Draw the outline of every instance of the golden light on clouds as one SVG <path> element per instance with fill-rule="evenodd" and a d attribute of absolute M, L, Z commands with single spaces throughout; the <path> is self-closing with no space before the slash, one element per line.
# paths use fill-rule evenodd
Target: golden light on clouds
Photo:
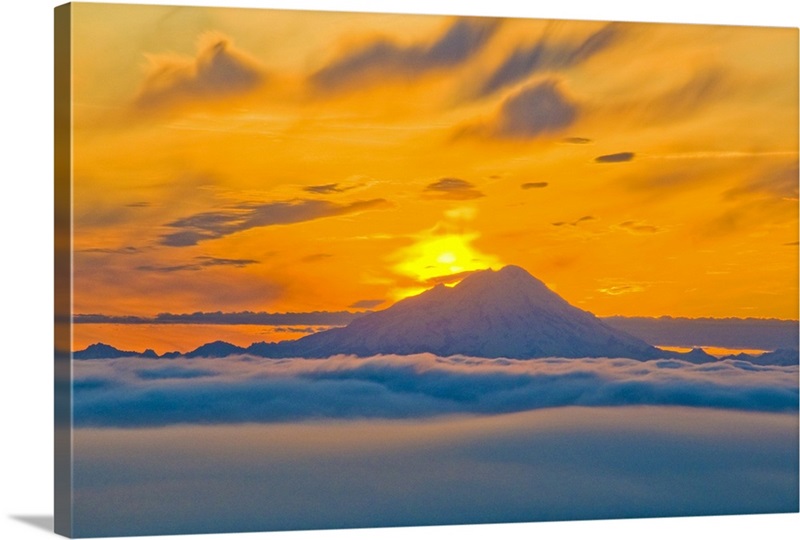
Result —
<path fill-rule="evenodd" d="M 227 311 L 337 311 L 368 301 L 392 301 L 477 270 L 515 263 L 558 290 L 563 297 L 598 315 L 797 318 L 798 140 L 797 29 L 486 19 L 201 8 L 78 4 L 74 6 L 74 131 L 76 312 L 150 316 L 160 312 Z"/>

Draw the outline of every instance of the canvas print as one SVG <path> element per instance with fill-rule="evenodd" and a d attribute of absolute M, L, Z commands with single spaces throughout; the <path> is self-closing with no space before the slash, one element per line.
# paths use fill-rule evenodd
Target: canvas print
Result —
<path fill-rule="evenodd" d="M 771 28 L 79 3 L 56 9 L 56 399 L 56 528 L 62 534 L 78 537 L 798 512 L 798 30 Z"/>

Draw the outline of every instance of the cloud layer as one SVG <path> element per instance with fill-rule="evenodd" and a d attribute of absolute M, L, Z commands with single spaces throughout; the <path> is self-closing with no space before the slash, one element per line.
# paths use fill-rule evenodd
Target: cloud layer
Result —
<path fill-rule="evenodd" d="M 538 189 L 547 187 L 550 184 L 547 182 L 529 182 L 521 184 L 521 188 L 524 189 Z"/>
<path fill-rule="evenodd" d="M 600 163 L 616 163 L 632 161 L 636 155 L 632 152 L 621 152 L 612 154 L 602 155 L 595 158 L 595 162 Z"/>
<path fill-rule="evenodd" d="M 258 227 L 291 224 L 323 218 L 357 213 L 369 210 L 389 208 L 393 205 L 384 199 L 362 200 L 347 204 L 337 204 L 329 201 L 300 199 L 296 200 L 248 204 L 242 204 L 230 210 L 206 212 L 196 214 L 170 222 L 167 226 L 178 230 L 162 237 L 162 245 L 179 247 L 195 245 L 202 241 L 220 238 L 239 232 Z"/>
<path fill-rule="evenodd" d="M 143 108 L 150 108 L 188 99 L 212 99 L 246 92 L 255 88 L 263 82 L 265 75 L 255 61 L 234 47 L 228 38 L 219 34 L 211 33 L 202 37 L 197 56 L 193 58 L 173 56 L 151 56 L 149 69 L 136 100 L 136 105 Z"/>
<path fill-rule="evenodd" d="M 234 259 L 205 256 L 198 256 L 193 259 L 194 262 L 176 265 L 145 265 L 137 267 L 137 269 L 147 271 L 165 273 L 184 271 L 195 271 L 213 267 L 229 267 L 242 268 L 253 264 L 257 264 L 259 261 L 251 259 Z"/>
<path fill-rule="evenodd" d="M 227 325 L 321 325 L 329 326 L 346 325 L 363 314 L 346 311 L 314 312 L 299 312 L 277 313 L 244 311 L 240 312 L 217 312 L 171 313 L 160 313 L 154 317 L 126 316 L 119 316 L 99 314 L 75 314 L 72 321 L 76 324 L 193 324 L 212 325 L 216 324 Z M 359 309 L 368 308 L 368 306 L 360 306 Z"/>
<path fill-rule="evenodd" d="M 496 414 L 563 406 L 666 405 L 796 413 L 798 405 L 797 367 L 756 366 L 744 361 L 728 360 L 708 365 L 698 365 L 676 360 L 642 362 L 624 359 L 548 359 L 532 361 L 493 360 L 463 357 L 443 358 L 428 354 L 401 357 L 385 356 L 363 359 L 341 356 L 324 361 L 296 359 L 270 360 L 245 356 L 222 359 L 124 359 L 83 361 L 75 365 L 75 422 L 81 426 L 135 427 L 189 423 L 212 424 L 252 422 L 276 422 L 328 418 L 419 418 L 453 414 Z"/>
<path fill-rule="evenodd" d="M 479 19 L 461 19 L 456 22 L 438 39 L 430 43 L 418 43 L 404 46 L 385 39 L 378 40 L 363 47 L 343 55 L 312 75 L 311 82 L 317 88 L 329 91 L 349 86 L 356 83 L 363 84 L 378 76 L 386 78 L 414 78 L 436 69 L 446 69 L 463 63 L 482 49 L 497 27 L 497 21 Z"/>
<path fill-rule="evenodd" d="M 426 186 L 425 191 L 426 195 L 438 198 L 457 200 L 466 200 L 484 197 L 483 193 L 475 188 L 474 184 L 464 180 L 456 178 L 442 178 Z"/>
<path fill-rule="evenodd" d="M 545 81 L 534 86 L 528 87 L 504 102 L 500 112 L 495 130 L 498 135 L 511 138 L 533 138 L 544 134 L 559 132 L 573 124 L 577 119 L 579 112 L 578 106 L 571 102 L 562 92 L 555 81 Z"/>
<path fill-rule="evenodd" d="M 564 69 L 580 63 L 610 46 L 619 36 L 619 25 L 609 24 L 583 40 L 571 42 L 554 42 L 544 38 L 529 46 L 517 48 L 486 80 L 481 87 L 479 94 L 483 96 L 491 94 L 507 86 L 522 80 L 535 73 L 542 71 Z"/>
<path fill-rule="evenodd" d="M 331 183 L 327 184 L 306 186 L 302 189 L 307 192 L 312 193 L 319 195 L 328 195 L 332 194 L 341 193 L 349 190 L 354 188 L 354 186 L 344 187 L 337 183 Z"/>
<path fill-rule="evenodd" d="M 144 430 L 75 429 L 75 535 L 89 537 L 356 527 L 373 527 L 782 512 L 798 512 L 797 416 L 702 409 L 654 407 L 542 409 L 513 415 L 393 421 L 313 422 L 211 426 L 183 426 Z"/>
<path fill-rule="evenodd" d="M 577 226 L 581 223 L 588 221 L 593 221 L 597 219 L 593 216 L 589 215 L 585 215 L 573 221 L 561 221 L 553 222 L 552 225 L 558 227 L 567 226 Z"/>

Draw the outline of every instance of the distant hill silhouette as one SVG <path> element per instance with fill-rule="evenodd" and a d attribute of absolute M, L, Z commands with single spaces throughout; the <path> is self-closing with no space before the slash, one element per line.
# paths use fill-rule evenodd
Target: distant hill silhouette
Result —
<path fill-rule="evenodd" d="M 613 327 L 638 337 L 651 344 L 668 346 L 691 347 L 703 345 L 736 349 L 750 349 L 771 350 L 796 348 L 800 339 L 800 328 L 796 320 L 761 319 L 757 318 L 694 318 L 672 317 L 627 317 L 616 316 L 602 318 L 603 322 Z"/>
<path fill-rule="evenodd" d="M 206 344 L 182 355 L 186 357 L 222 357 L 239 354 L 276 358 L 298 357 L 321 358 L 344 354 L 366 357 L 381 354 L 399 354 L 431 353 L 442 356 L 461 355 L 491 358 L 529 359 L 547 357 L 577 358 L 590 357 L 628 358 L 642 360 L 677 358 L 696 363 L 712 362 L 718 360 L 701 349 L 680 353 L 662 350 L 604 322 L 590 313 L 571 305 L 522 268 L 515 266 L 507 266 L 498 271 L 488 270 L 472 273 L 454 287 L 439 285 L 419 295 L 405 299 L 384 310 L 366 314 L 346 326 L 316 333 L 297 340 L 274 343 L 259 342 L 245 348 L 221 341 Z M 72 355 L 75 359 L 116 358 L 127 356 L 156 357 L 150 349 L 144 353 L 121 351 L 104 344 L 95 344 Z M 786 350 L 757 357 L 744 355 L 738 358 L 756 363 L 797 363 L 797 350 Z M 162 357 L 173 358 L 180 353 L 170 352 Z"/>
<path fill-rule="evenodd" d="M 798 365 L 798 360 L 799 354 L 797 349 L 778 349 L 772 352 L 768 352 L 758 355 L 752 355 L 744 353 L 729 356 L 729 358 L 747 361 L 754 364 L 761 365 L 770 365 L 787 366 Z"/>
<path fill-rule="evenodd" d="M 127 357 L 160 358 L 152 349 L 147 349 L 143 352 L 123 351 L 106 344 L 100 343 L 95 343 L 83 350 L 73 353 L 73 358 L 78 359 L 103 359 Z"/>
<path fill-rule="evenodd" d="M 196 349 L 185 354 L 186 358 L 205 357 L 222 357 L 244 353 L 246 349 L 223 341 L 214 341 L 214 342 L 202 345 Z"/>

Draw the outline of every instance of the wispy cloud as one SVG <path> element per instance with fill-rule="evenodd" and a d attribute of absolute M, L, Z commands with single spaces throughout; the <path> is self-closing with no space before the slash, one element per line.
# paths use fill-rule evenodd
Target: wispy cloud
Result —
<path fill-rule="evenodd" d="M 645 289 L 642 285 L 636 284 L 619 284 L 617 285 L 611 285 L 598 289 L 598 292 L 609 295 L 614 296 L 635 293 L 644 291 Z"/>
<path fill-rule="evenodd" d="M 546 134 L 560 132 L 574 123 L 580 112 L 578 106 L 565 96 L 556 81 L 548 80 L 524 89 L 504 102 L 499 113 L 493 131 L 498 136 L 512 138 L 533 138 Z"/>
<path fill-rule="evenodd" d="M 483 193 L 476 189 L 475 185 L 467 181 L 456 178 L 442 178 L 426 186 L 425 191 L 426 195 L 438 198 L 457 200 L 466 200 L 484 197 Z"/>
<path fill-rule="evenodd" d="M 130 255 L 141 253 L 143 249 L 132 246 L 127 246 L 119 248 L 91 248 L 76 250 L 76 252 L 81 253 L 115 254 Z"/>
<path fill-rule="evenodd" d="M 361 85 L 381 79 L 412 79 L 434 70 L 451 68 L 465 62 L 480 51 L 492 35 L 499 24 L 498 20 L 470 18 L 457 20 L 441 37 L 432 42 L 401 45 L 387 39 L 380 39 L 360 48 L 343 55 L 315 73 L 310 78 L 311 83 L 317 88 L 324 91 L 332 91 L 355 85 Z"/>
<path fill-rule="evenodd" d="M 635 157 L 635 153 L 631 152 L 622 152 L 618 153 L 603 155 L 596 157 L 594 161 L 598 163 L 616 163 L 632 161 Z"/>
<path fill-rule="evenodd" d="M 346 187 L 342 186 L 338 183 L 331 183 L 329 184 L 315 185 L 311 186 L 307 186 L 303 187 L 304 191 L 320 195 L 326 195 L 345 192 L 355 188 L 355 186 L 350 186 Z"/>
<path fill-rule="evenodd" d="M 465 271 L 431 277 L 427 279 L 423 282 L 426 287 L 432 287 L 441 284 L 446 284 L 457 283 L 473 273 L 481 271 L 482 270 L 468 270 L 470 271 Z"/>
<path fill-rule="evenodd" d="M 712 236 L 725 235 L 742 231 L 753 227 L 774 224 L 788 225 L 797 223 L 798 180 L 799 173 L 797 159 L 780 162 L 748 175 L 736 185 L 723 193 L 721 211 L 712 217 L 700 228 L 700 232 Z"/>
<path fill-rule="evenodd" d="M 348 307 L 352 309 L 372 309 L 386 302 L 386 299 L 363 299 L 353 303 Z"/>
<path fill-rule="evenodd" d="M 99 314 L 77 314 L 73 316 L 73 322 L 77 324 L 184 324 L 221 325 L 263 325 L 267 326 L 282 325 L 312 325 L 337 326 L 349 324 L 364 313 L 341 311 L 294 312 L 278 313 L 245 311 L 241 312 L 218 312 L 199 312 L 178 314 L 170 313 L 160 313 L 154 317 L 128 316 L 122 316 Z"/>
<path fill-rule="evenodd" d="M 282 333 L 292 333 L 311 334 L 324 329 L 312 327 L 276 327 L 272 329 L 273 332 Z"/>
<path fill-rule="evenodd" d="M 176 265 L 143 265 L 136 268 L 139 270 L 166 273 L 184 271 L 196 271 L 211 267 L 215 267 L 224 266 L 240 268 L 259 263 L 259 261 L 251 259 L 233 259 L 204 256 L 200 256 L 193 258 L 194 262 Z"/>
<path fill-rule="evenodd" d="M 393 205 L 384 199 L 377 199 L 358 201 L 348 204 L 338 204 L 327 201 L 298 199 L 298 200 L 245 204 L 235 207 L 230 210 L 200 213 L 176 220 L 166 225 L 178 230 L 163 236 L 161 241 L 163 245 L 178 247 L 195 245 L 202 241 L 220 238 L 253 228 L 296 223 L 372 210 L 391 208 Z"/>
<path fill-rule="evenodd" d="M 618 227 L 632 234 L 653 234 L 662 232 L 662 229 L 653 225 L 647 223 L 629 220 L 619 224 Z"/>
<path fill-rule="evenodd" d="M 797 151 L 750 151 L 728 150 L 716 150 L 714 151 L 701 151 L 659 154 L 648 154 L 649 159 L 689 160 L 724 159 L 734 159 L 758 157 L 797 157 Z"/>
<path fill-rule="evenodd" d="M 578 64 L 588 59 L 612 45 L 618 38 L 620 34 L 620 26 L 612 23 L 605 26 L 584 39 L 570 42 L 558 42 L 544 37 L 532 45 L 518 48 L 488 77 L 479 90 L 479 95 L 484 96 L 491 94 L 505 87 L 523 80 L 535 73 L 543 71 L 564 69 Z"/>
<path fill-rule="evenodd" d="M 678 85 L 648 104 L 641 114 L 645 120 L 669 120 L 682 117 L 694 113 L 699 109 L 717 102 L 721 96 L 731 92 L 731 86 L 722 69 L 717 67 L 708 67 L 699 70 L 692 75 L 690 79 Z"/>
<path fill-rule="evenodd" d="M 521 184 L 521 188 L 526 190 L 531 189 L 535 189 L 544 188 L 548 186 L 548 182 L 529 182 Z"/>
<path fill-rule="evenodd" d="M 141 108 L 151 108 L 166 105 L 188 99 L 210 99 L 247 92 L 259 86 L 264 80 L 266 75 L 258 63 L 233 45 L 229 38 L 219 33 L 208 33 L 200 37 L 197 56 L 193 58 L 173 55 L 152 55 L 148 57 L 149 67 L 136 100 L 136 105 Z"/>
<path fill-rule="evenodd" d="M 570 222 L 560 221 L 551 223 L 552 225 L 558 227 L 567 226 L 571 226 L 575 227 L 584 222 L 596 220 L 594 216 L 589 215 L 585 215 L 575 220 Z"/>
<path fill-rule="evenodd" d="M 588 144 L 592 142 L 592 139 L 581 137 L 567 137 L 561 140 L 565 143 L 580 145 Z"/>
<path fill-rule="evenodd" d="M 780 199 L 798 199 L 798 178 L 800 178 L 800 171 L 796 160 L 789 163 L 773 167 L 754 176 L 737 186 L 729 190 L 725 194 L 726 198 L 731 199 L 743 198 L 750 196 L 765 196 Z"/>

